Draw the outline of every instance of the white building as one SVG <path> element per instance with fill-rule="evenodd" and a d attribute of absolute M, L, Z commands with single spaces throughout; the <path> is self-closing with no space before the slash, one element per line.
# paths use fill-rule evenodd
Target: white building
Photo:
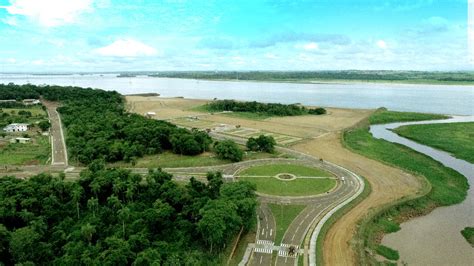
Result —
<path fill-rule="evenodd" d="M 31 105 L 40 104 L 40 101 L 37 99 L 24 99 L 23 102 L 24 105 Z"/>
<path fill-rule="evenodd" d="M 13 123 L 3 128 L 4 131 L 9 132 L 23 132 L 28 130 L 28 124 L 18 123 Z"/>

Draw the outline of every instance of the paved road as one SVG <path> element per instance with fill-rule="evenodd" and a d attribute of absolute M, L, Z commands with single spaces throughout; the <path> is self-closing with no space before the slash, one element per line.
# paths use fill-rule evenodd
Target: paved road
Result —
<path fill-rule="evenodd" d="M 273 216 L 270 209 L 266 203 L 261 203 L 258 210 L 259 228 L 256 242 L 256 246 L 255 250 L 261 251 L 259 252 L 254 252 L 250 265 L 270 265 L 272 262 L 272 258 L 273 246 L 275 239 L 276 228 L 276 224 Z"/>
<path fill-rule="evenodd" d="M 52 151 L 52 156 L 51 165 L 62 165 L 67 166 L 68 164 L 67 151 L 65 143 L 62 125 L 59 113 L 57 111 L 58 103 L 42 100 L 43 105 L 46 107 L 51 125 L 50 132 Z"/>

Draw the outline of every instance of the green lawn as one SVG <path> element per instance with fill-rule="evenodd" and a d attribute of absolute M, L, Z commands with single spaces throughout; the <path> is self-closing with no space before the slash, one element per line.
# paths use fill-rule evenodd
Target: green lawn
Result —
<path fill-rule="evenodd" d="M 0 159 L 1 165 L 20 165 L 41 164 L 45 164 L 49 158 L 50 154 L 50 146 L 48 137 L 44 136 L 37 136 L 33 138 L 34 142 L 22 144 L 18 143 L 10 143 L 0 148 Z"/>
<path fill-rule="evenodd" d="M 271 195 L 288 196 L 304 196 L 315 195 L 323 193 L 328 191 L 336 185 L 336 181 L 334 179 L 324 178 L 298 178 L 294 180 L 287 181 L 279 180 L 273 177 L 258 177 L 240 176 L 239 180 L 247 181 L 252 183 L 256 185 L 257 191 L 262 193 Z"/>
<path fill-rule="evenodd" d="M 452 154 L 456 157 L 467 161 L 474 164 L 474 122 L 468 122 L 466 123 L 453 123 L 439 124 L 415 125 L 405 126 L 395 129 L 396 133 L 404 137 L 408 138 L 426 145 L 446 151 Z"/>
<path fill-rule="evenodd" d="M 109 164 L 109 166 L 114 167 L 127 167 L 150 168 L 162 167 L 163 168 L 188 167 L 210 166 L 217 165 L 228 164 L 233 162 L 227 160 L 223 160 L 216 157 L 214 153 L 208 152 L 198 155 L 194 156 L 184 155 L 175 154 L 169 151 L 167 151 L 160 154 L 151 155 L 147 155 L 141 158 L 137 159 L 135 166 L 134 167 L 131 163 L 127 163 L 122 161 Z M 258 152 L 247 152 L 247 154 L 244 154 L 244 160 L 251 160 L 258 159 L 279 157 L 281 155 L 279 153 L 273 154 Z"/>
<path fill-rule="evenodd" d="M 461 232 L 461 233 L 466 240 L 474 247 L 474 227 L 465 227 Z"/>
<path fill-rule="evenodd" d="M 321 169 L 306 166 L 291 164 L 272 164 L 270 165 L 264 165 L 251 167 L 240 172 L 239 175 L 244 176 L 274 176 L 281 173 L 288 173 L 293 174 L 297 176 L 325 177 L 332 177 L 333 175 Z"/>
<path fill-rule="evenodd" d="M 290 205 L 272 204 L 268 204 L 271 210 L 275 219 L 276 225 L 275 246 L 280 244 L 286 230 L 291 223 L 296 217 L 307 205 Z"/>
<path fill-rule="evenodd" d="M 425 120 L 445 119 L 449 117 L 448 116 L 436 114 L 419 113 L 409 112 L 402 112 L 390 111 L 383 109 L 379 109 L 374 113 L 370 116 L 369 120 L 370 124 L 382 124 L 396 122 L 420 121 Z"/>
<path fill-rule="evenodd" d="M 234 117 L 252 120 L 263 120 L 273 116 L 263 113 L 242 112 L 230 112 L 228 113 L 221 113 L 221 115 L 229 116 L 230 117 Z M 194 111 L 208 113 L 220 113 L 219 111 L 215 111 L 211 110 L 207 104 L 203 104 L 205 105 L 199 105 L 191 108 L 188 110 Z"/>

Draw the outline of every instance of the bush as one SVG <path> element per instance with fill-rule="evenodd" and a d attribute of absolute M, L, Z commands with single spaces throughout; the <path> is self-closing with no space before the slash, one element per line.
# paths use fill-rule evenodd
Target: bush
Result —
<path fill-rule="evenodd" d="M 253 137 L 249 138 L 246 145 L 249 150 L 256 151 L 261 151 L 271 153 L 275 152 L 274 151 L 274 147 L 276 144 L 276 142 L 272 136 L 269 136 L 261 135 L 257 138 L 253 138 Z"/>
<path fill-rule="evenodd" d="M 38 123 L 39 128 L 43 131 L 47 131 L 49 129 L 51 125 L 49 121 L 48 120 L 44 120 Z"/>
<path fill-rule="evenodd" d="M 326 114 L 326 109 L 322 108 L 317 108 L 313 109 L 309 109 L 308 112 L 310 114 L 319 115 Z"/>
<path fill-rule="evenodd" d="M 219 158 L 223 159 L 227 159 L 232 161 L 235 162 L 241 161 L 243 157 L 243 153 L 242 151 L 234 141 L 230 140 L 223 140 L 225 141 L 217 142 L 214 146 L 214 148 L 215 152 Z"/>
<path fill-rule="evenodd" d="M 378 245 L 376 249 L 376 252 L 380 255 L 390 260 L 398 260 L 399 258 L 399 252 L 393 249 L 383 245 Z"/>

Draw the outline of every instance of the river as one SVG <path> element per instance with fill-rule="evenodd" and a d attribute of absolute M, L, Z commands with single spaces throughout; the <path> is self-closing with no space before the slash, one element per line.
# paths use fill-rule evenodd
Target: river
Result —
<path fill-rule="evenodd" d="M 97 88 L 108 90 L 115 90 L 122 94 L 143 93 L 158 93 L 165 97 L 183 96 L 187 98 L 206 99 L 218 98 L 223 99 L 252 100 L 267 102 L 294 103 L 300 103 L 308 105 L 331 107 L 371 109 L 381 107 L 385 107 L 391 110 L 436 113 L 459 115 L 474 115 L 474 86 L 448 85 L 420 85 L 369 83 L 329 83 L 307 84 L 260 82 L 214 81 L 183 79 L 160 78 L 141 76 L 126 78 L 117 78 L 115 74 L 62 75 L 0 74 L 0 83 L 35 84 L 68 85 Z"/>
<path fill-rule="evenodd" d="M 401 230 L 395 233 L 386 235 L 382 240 L 382 244 L 397 249 L 400 253 L 401 260 L 411 265 L 473 265 L 474 259 L 474 250 L 462 236 L 459 232 L 467 226 L 474 226 L 474 164 L 456 158 L 446 152 L 435 149 L 415 142 L 399 136 L 390 130 L 405 125 L 462 122 L 474 122 L 474 116 L 456 116 L 450 119 L 444 120 L 425 121 L 401 123 L 395 123 L 371 126 L 370 131 L 375 138 L 382 138 L 389 141 L 399 143 L 425 154 L 466 176 L 470 185 L 467 198 L 462 203 L 452 206 L 437 208 L 429 214 L 424 216 L 415 218 L 401 224 Z"/>

